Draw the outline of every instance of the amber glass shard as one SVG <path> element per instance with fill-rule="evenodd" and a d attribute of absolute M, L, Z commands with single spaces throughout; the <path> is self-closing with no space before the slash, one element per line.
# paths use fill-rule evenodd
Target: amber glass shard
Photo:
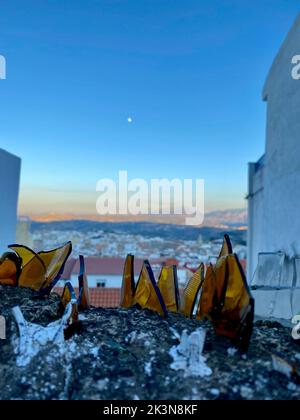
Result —
<path fill-rule="evenodd" d="M 46 268 L 46 279 L 43 285 L 42 289 L 52 288 L 56 284 L 60 277 L 63 272 L 65 264 L 72 251 L 72 243 L 68 242 L 63 246 L 53 250 L 46 252 L 39 252 L 38 254 L 40 258 L 43 262 Z"/>
<path fill-rule="evenodd" d="M 179 298 L 177 273 L 177 269 L 176 265 L 172 266 L 166 266 L 162 267 L 161 271 L 157 285 L 160 291 L 165 304 L 168 311 L 173 312 L 178 312 L 179 308 Z"/>
<path fill-rule="evenodd" d="M 22 287 L 28 287 L 40 292 L 50 292 L 52 288 L 59 279 L 63 271 L 66 262 L 71 252 L 72 248 L 71 242 L 69 242 L 62 247 L 46 252 L 36 253 L 27 247 L 19 245 L 11 245 L 10 247 L 22 260 L 22 270 L 20 275 L 18 284 Z"/>
<path fill-rule="evenodd" d="M 80 263 L 80 273 L 78 277 L 79 287 L 78 309 L 89 309 L 90 307 L 90 296 L 87 278 L 85 268 L 85 263 L 84 258 L 81 254 L 79 257 Z"/>
<path fill-rule="evenodd" d="M 189 281 L 187 285 L 182 294 L 181 301 L 180 312 L 187 317 L 192 317 L 194 309 L 196 302 L 197 296 L 202 285 L 204 280 L 204 266 L 205 265 L 201 264 Z"/>
<path fill-rule="evenodd" d="M 10 260 L 6 259 L 2 262 L 0 260 L 0 285 L 4 285 L 15 286 L 17 285 L 17 268 L 14 262 Z"/>
<path fill-rule="evenodd" d="M 146 308 L 156 312 L 163 316 L 167 316 L 167 310 L 159 289 L 157 286 L 152 269 L 148 261 L 144 261 L 144 262 L 139 278 L 136 288 L 134 298 L 134 302 L 138 304 L 143 308 Z"/>
<path fill-rule="evenodd" d="M 29 263 L 37 254 L 34 251 L 27 247 L 22 245 L 12 245 L 8 247 L 13 250 L 22 260 L 22 265 L 23 267 Z"/>
<path fill-rule="evenodd" d="M 18 286 L 23 287 L 30 288 L 36 291 L 39 291 L 43 285 L 45 281 L 45 276 L 46 268 L 44 264 L 40 258 L 37 255 L 31 259 L 26 265 L 22 267 L 22 271 L 19 279 Z"/>
<path fill-rule="evenodd" d="M 220 253 L 219 258 L 222 257 L 229 255 L 233 253 L 232 245 L 229 237 L 226 233 L 224 236 L 222 248 Z"/>
<path fill-rule="evenodd" d="M 75 299 L 76 301 L 76 297 L 75 292 L 71 283 L 70 282 L 66 282 L 61 298 L 61 303 L 64 309 L 66 307 L 68 303 Z"/>
<path fill-rule="evenodd" d="M 44 264 L 37 254 L 34 251 L 27 247 L 22 245 L 11 245 L 9 248 L 13 250 L 18 256 L 22 261 L 22 270 L 19 278 L 18 285 L 22 287 L 26 287 L 31 288 L 37 291 L 41 288 L 45 279 L 45 268 Z"/>
<path fill-rule="evenodd" d="M 216 295 L 216 306 L 220 308 L 223 304 L 225 296 L 227 286 L 228 278 L 228 272 L 227 257 L 220 257 L 217 261 L 214 267 Z"/>
<path fill-rule="evenodd" d="M 211 315 L 213 310 L 217 303 L 216 284 L 215 272 L 211 263 L 207 267 L 204 280 L 202 287 L 201 294 L 197 311 L 197 320 L 201 320 L 205 318 L 211 320 Z"/>
<path fill-rule="evenodd" d="M 213 316 L 213 323 L 215 331 L 218 335 L 223 335 L 233 339 L 244 351 L 248 348 L 253 328 L 254 308 L 254 302 L 242 268 L 236 255 L 233 254 L 226 257 L 226 263 L 225 280 L 221 276 L 220 278 L 222 282 L 224 280 L 225 290 L 219 302 L 218 309 Z"/>
<path fill-rule="evenodd" d="M 126 257 L 124 268 L 122 283 L 121 293 L 121 297 L 120 306 L 124 308 L 128 308 L 132 306 L 134 303 L 135 284 L 134 277 L 134 256 L 130 254 Z"/>

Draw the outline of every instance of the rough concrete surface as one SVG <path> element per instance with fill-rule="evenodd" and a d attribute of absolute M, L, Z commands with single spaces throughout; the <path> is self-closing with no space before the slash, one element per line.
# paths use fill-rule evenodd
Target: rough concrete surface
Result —
<path fill-rule="evenodd" d="M 227 339 L 215 336 L 210 324 L 187 319 L 178 314 L 170 314 L 166 320 L 151 311 L 134 308 L 127 310 L 118 308 L 114 309 L 93 308 L 82 313 L 82 330 L 80 334 L 57 344 L 47 343 L 22 367 L 18 362 L 19 332 L 12 314 L 12 307 L 19 305 L 26 321 L 45 326 L 58 319 L 57 312 L 58 296 L 54 294 L 45 299 L 35 298 L 33 292 L 27 289 L 17 289 L 0 286 L 0 314 L 7 318 L 7 340 L 0 340 L 0 399 L 180 399 L 298 399 L 300 395 L 300 384 L 297 377 L 288 377 L 272 369 L 272 353 L 279 354 L 300 369 L 300 346 L 291 339 L 291 330 L 271 321 L 262 321 L 256 322 L 249 352 L 245 355 L 238 352 Z M 208 376 L 186 376 L 184 370 L 175 370 L 170 367 L 173 361 L 169 353 L 171 348 L 179 344 L 178 338 L 185 329 L 189 334 L 200 327 L 206 328 L 207 332 L 203 355 L 206 359 L 206 364 L 213 373 Z"/>

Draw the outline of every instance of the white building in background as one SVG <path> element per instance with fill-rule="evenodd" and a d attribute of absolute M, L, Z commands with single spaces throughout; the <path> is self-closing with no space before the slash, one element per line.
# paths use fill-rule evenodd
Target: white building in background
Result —
<path fill-rule="evenodd" d="M 249 177 L 248 206 L 249 222 L 248 253 L 248 278 L 260 285 L 291 288 L 300 285 L 300 228 L 300 65 L 300 15 L 293 25 L 272 65 L 263 90 L 263 100 L 267 102 L 267 125 L 265 154 L 258 162 L 249 164 Z M 290 291 L 285 291 L 279 299 L 277 292 L 277 316 L 289 318 L 290 314 L 286 299 L 290 299 Z M 299 296 L 293 300 L 297 307 L 296 310 L 300 310 L 300 301 Z M 274 309 L 274 302 L 269 301 L 270 306 Z M 262 303 L 267 307 L 267 300 Z M 286 298 L 282 298 L 285 292 Z"/>
<path fill-rule="evenodd" d="M 89 288 L 91 302 L 92 306 L 99 307 L 118 307 L 120 303 L 121 290 L 125 258 L 115 256 L 111 257 L 106 256 L 100 257 L 95 256 L 91 257 L 89 256 L 85 258 L 85 267 Z M 78 288 L 78 277 L 80 270 L 79 260 L 74 258 L 69 258 L 65 265 L 64 271 L 59 282 L 54 290 L 61 294 L 65 285 L 66 281 L 70 281 L 75 289 Z M 172 258 L 158 258 L 150 261 L 154 276 L 158 280 L 162 265 L 177 265 L 178 261 Z M 177 269 L 178 284 L 180 289 L 184 286 L 188 278 L 189 270 L 179 266 Z M 144 260 L 141 258 L 134 258 L 134 265 L 135 283 L 137 283 Z"/>
<path fill-rule="evenodd" d="M 85 258 L 85 266 L 88 282 L 90 288 L 121 288 L 125 259 L 120 257 L 100 257 L 94 256 Z M 69 258 L 65 266 L 64 272 L 57 286 L 62 287 L 67 279 L 70 281 L 74 287 L 78 287 L 78 277 L 80 270 L 79 259 Z M 171 258 L 159 258 L 150 261 L 151 266 L 156 279 L 158 279 L 162 265 L 178 265 L 178 261 Z M 188 270 L 183 267 L 177 267 L 177 273 L 179 288 L 186 284 Z M 134 258 L 134 264 L 135 282 L 137 282 L 144 262 L 143 258 Z"/>
<path fill-rule="evenodd" d="M 20 217 L 19 217 L 17 222 L 16 237 L 16 243 L 27 246 L 28 247 L 33 248 L 33 242 L 31 236 L 30 227 L 31 229 L 31 219 L 27 217 L 23 216 L 22 216 Z M 36 250 L 39 251 L 43 248 L 40 248 Z"/>
<path fill-rule="evenodd" d="M 1 149 L 0 150 L 0 180 L 1 184 L 0 215 L 0 254 L 6 251 L 7 245 L 16 242 L 17 211 L 21 163 L 21 159 Z"/>

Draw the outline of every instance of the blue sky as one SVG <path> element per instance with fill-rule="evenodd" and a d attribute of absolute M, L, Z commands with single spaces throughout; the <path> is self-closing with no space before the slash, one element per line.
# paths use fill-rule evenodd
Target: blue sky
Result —
<path fill-rule="evenodd" d="M 75 0 L 36 1 L 32 0 L 1 0 L 0 19 L 0 52 L 7 60 L 7 80 L 0 80 L 0 146 L 23 158 L 20 213 L 66 212 L 87 214 L 95 212 L 95 185 L 99 178 L 117 178 L 118 170 L 127 169 L 129 178 L 205 178 L 207 210 L 244 207 L 247 188 L 247 162 L 259 159 L 264 150 L 266 105 L 261 101 L 262 87 L 271 63 L 299 10 L 297 2 L 290 0 Z M 128 117 L 134 118 L 132 123 L 127 122 Z"/>

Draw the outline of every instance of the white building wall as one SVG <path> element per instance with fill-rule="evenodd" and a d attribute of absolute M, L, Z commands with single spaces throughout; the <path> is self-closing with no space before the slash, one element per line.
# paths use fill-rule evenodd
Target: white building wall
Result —
<path fill-rule="evenodd" d="M 122 275 L 88 275 L 88 281 L 89 287 L 93 288 L 97 287 L 97 283 L 101 282 L 105 282 L 105 287 L 108 288 L 121 288 L 122 284 Z M 71 278 L 72 285 L 75 287 L 78 287 L 78 276 L 76 275 L 72 275 Z"/>
<path fill-rule="evenodd" d="M 122 275 L 92 275 L 88 274 L 88 281 L 89 287 L 93 288 L 97 288 L 97 283 L 101 282 L 105 282 L 105 288 L 121 288 L 122 284 Z M 187 278 L 187 269 L 178 269 L 178 282 L 180 286 L 185 285 Z M 72 273 L 70 281 L 74 287 L 78 287 L 78 275 Z M 64 287 L 65 282 L 66 281 L 62 280 L 57 283 L 57 287 Z M 139 275 L 135 275 L 135 284 L 138 281 Z M 156 279 L 158 279 L 158 275 L 156 272 L 155 275 Z"/>
<path fill-rule="evenodd" d="M 16 241 L 17 207 L 18 203 L 19 187 L 20 174 L 21 162 L 20 158 L 10 154 L 0 148 L 0 173 L 1 189 L 0 212 L 0 254 L 7 250 L 7 246 Z"/>
<path fill-rule="evenodd" d="M 268 107 L 267 121 L 266 161 L 265 182 L 266 236 L 266 248 L 270 251 L 282 250 L 289 255 L 300 254 L 300 220 L 299 216 L 300 202 L 300 80 L 292 79 L 292 70 L 294 66 L 291 61 L 294 56 L 300 54 L 300 16 L 299 16 L 274 62 L 265 86 L 263 95 Z"/>
<path fill-rule="evenodd" d="M 177 270 L 177 274 L 179 287 L 185 286 L 188 277 L 187 276 L 187 270 L 185 269 L 180 269 L 180 268 Z"/>
<path fill-rule="evenodd" d="M 248 282 L 251 283 L 258 261 L 258 254 L 264 247 L 263 241 L 264 237 L 263 230 L 264 208 L 263 204 L 264 200 L 264 186 L 263 182 L 264 178 L 264 169 L 263 162 L 260 163 L 262 164 L 254 163 L 249 164 L 248 173 L 248 216 L 249 220 L 248 227 L 248 252 L 247 275 Z"/>
<path fill-rule="evenodd" d="M 262 185 L 259 193 L 255 195 L 255 191 L 260 185 L 259 174 L 255 170 L 254 164 L 249 165 L 249 229 L 248 256 L 249 276 L 252 277 L 257 264 L 257 256 L 259 252 L 275 253 L 282 252 L 285 256 L 284 263 L 280 265 L 280 257 L 277 258 L 278 262 L 274 268 L 274 278 L 269 278 L 268 282 L 276 286 L 277 274 L 281 272 L 280 279 L 280 284 L 288 287 L 292 285 L 295 280 L 295 271 L 292 258 L 300 254 L 300 105 L 300 80 L 295 80 L 292 76 L 292 70 L 295 65 L 291 63 L 293 57 L 300 54 L 300 16 L 299 16 L 283 44 L 272 66 L 263 90 L 263 98 L 267 103 L 267 117 L 266 146 L 263 170 L 261 171 Z M 290 318 L 293 313 L 300 309 L 298 301 L 291 310 L 291 294 L 289 290 L 278 292 L 255 292 L 257 312 L 267 313 L 280 318 Z M 264 276 L 254 278 L 261 284 L 270 271 L 268 269 Z M 260 265 L 258 272 L 264 273 L 264 267 Z M 261 261 L 267 261 L 269 257 L 265 256 Z"/>

